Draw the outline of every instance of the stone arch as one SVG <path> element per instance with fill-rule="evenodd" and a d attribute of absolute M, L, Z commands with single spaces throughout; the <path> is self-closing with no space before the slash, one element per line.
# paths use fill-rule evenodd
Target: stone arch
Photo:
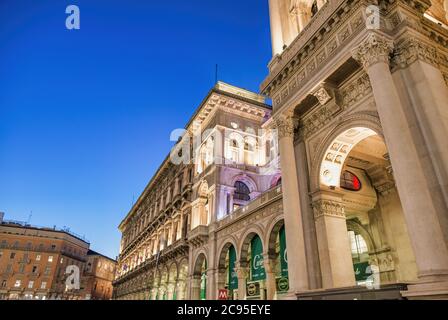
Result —
<path fill-rule="evenodd" d="M 319 190 L 321 185 L 320 180 L 321 165 L 324 160 L 328 150 L 338 137 L 345 132 L 353 128 L 365 128 L 372 131 L 384 140 L 384 138 L 380 122 L 378 116 L 368 113 L 359 113 L 348 116 L 345 121 L 335 125 L 328 133 L 323 140 L 319 144 L 320 146 L 318 150 L 315 154 L 311 162 L 314 164 L 311 169 L 310 181 L 311 183 L 311 190 L 315 191 Z"/>
<path fill-rule="evenodd" d="M 209 189 L 208 183 L 205 179 L 201 181 L 198 188 L 198 196 L 200 197 L 204 197 L 204 198 L 208 197 Z"/>
<path fill-rule="evenodd" d="M 244 264 L 247 258 L 248 251 L 250 244 L 251 240 L 255 237 L 253 236 L 258 236 L 261 240 L 263 248 L 264 251 L 266 247 L 265 238 L 265 236 L 263 230 L 259 225 L 255 225 L 250 228 L 250 229 L 246 231 L 240 241 L 240 243 L 238 248 L 239 256 L 239 260 L 241 264 Z"/>
<path fill-rule="evenodd" d="M 175 297 L 175 292 L 178 279 L 178 267 L 176 262 L 175 261 L 170 264 L 168 273 L 167 292 L 167 299 L 172 301 Z"/>
<path fill-rule="evenodd" d="M 195 257 L 192 271 L 192 275 L 195 276 L 200 276 L 201 274 L 201 269 L 204 262 L 208 263 L 208 257 L 205 251 L 203 250 L 201 250 Z"/>
<path fill-rule="evenodd" d="M 374 252 L 377 248 L 377 247 L 369 232 L 359 223 L 353 220 L 347 220 L 347 230 L 352 230 L 361 235 L 364 239 L 366 241 L 369 252 Z"/>
<path fill-rule="evenodd" d="M 187 291 L 188 271 L 189 267 L 188 266 L 188 259 L 184 257 L 178 262 L 177 267 L 178 265 L 178 270 L 177 281 L 175 291 L 176 289 L 176 300 L 185 300 L 187 297 Z"/>
<path fill-rule="evenodd" d="M 183 258 L 179 261 L 178 266 L 178 279 L 187 280 L 188 276 L 188 260 L 187 258 Z"/>
<path fill-rule="evenodd" d="M 169 265 L 168 272 L 168 280 L 169 282 L 173 281 L 177 281 L 178 275 L 178 266 L 176 262 L 174 261 Z"/>
<path fill-rule="evenodd" d="M 232 245 L 237 251 L 237 243 L 236 239 L 232 236 L 230 236 L 223 241 L 217 252 L 216 267 L 218 270 L 222 268 L 224 268 L 226 256 L 227 252 Z M 238 250 L 237 253 L 237 261 L 239 257 L 238 254 Z"/>
<path fill-rule="evenodd" d="M 239 174 L 235 176 L 234 176 L 231 181 L 231 186 L 233 187 L 237 181 L 239 181 L 243 182 L 248 186 L 251 193 L 259 191 L 256 183 L 255 182 L 249 175 L 245 174 Z"/>
<path fill-rule="evenodd" d="M 268 244 L 267 245 L 265 249 L 266 252 L 270 255 L 274 255 L 275 253 L 276 238 L 281 228 L 285 225 L 283 216 L 278 216 L 273 218 L 269 225 L 267 229 L 268 230 L 264 243 Z"/>

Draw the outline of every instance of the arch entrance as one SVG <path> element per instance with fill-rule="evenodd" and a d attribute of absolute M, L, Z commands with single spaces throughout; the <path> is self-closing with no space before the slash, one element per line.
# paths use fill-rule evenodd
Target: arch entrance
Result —
<path fill-rule="evenodd" d="M 325 288 L 359 285 L 377 285 L 415 280 L 417 276 L 415 261 L 398 193 L 396 187 L 386 145 L 382 137 L 373 130 L 365 127 L 353 127 L 338 134 L 329 144 L 323 156 L 319 171 L 319 190 L 313 194 L 313 204 L 323 284 Z"/>

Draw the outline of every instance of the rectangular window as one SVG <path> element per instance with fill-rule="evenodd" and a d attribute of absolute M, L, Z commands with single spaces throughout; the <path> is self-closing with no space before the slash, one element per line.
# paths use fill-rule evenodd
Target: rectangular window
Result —
<path fill-rule="evenodd" d="M 61 258 L 60 261 L 61 265 L 63 262 L 63 258 Z"/>
<path fill-rule="evenodd" d="M 7 266 L 6 272 L 11 272 L 12 270 L 12 266 L 13 265 L 9 264 Z"/>
<path fill-rule="evenodd" d="M 32 289 L 34 285 L 34 281 L 29 281 L 28 286 L 29 289 Z"/>
<path fill-rule="evenodd" d="M 33 266 L 32 271 L 33 274 L 37 273 L 38 267 L 37 266 Z"/>
<path fill-rule="evenodd" d="M 15 288 L 16 286 L 16 288 L 21 286 L 21 280 L 16 280 L 14 286 Z"/>
<path fill-rule="evenodd" d="M 53 256 L 49 256 L 48 258 L 48 262 L 53 262 Z"/>
<path fill-rule="evenodd" d="M 25 264 L 23 263 L 22 262 L 19 266 L 19 273 L 24 273 L 25 268 Z"/>
<path fill-rule="evenodd" d="M 10 255 L 10 259 L 14 259 L 16 254 L 14 253 L 16 252 L 12 252 Z"/>
<path fill-rule="evenodd" d="M 46 267 L 44 273 L 46 275 L 50 275 L 51 271 L 51 267 Z"/>
<path fill-rule="evenodd" d="M 39 253 L 36 257 L 36 261 L 40 261 L 41 260 L 41 256 Z"/>
<path fill-rule="evenodd" d="M 0 253 L 0 259 L 3 255 L 3 252 L 1 250 Z"/>
<path fill-rule="evenodd" d="M 7 284 L 7 280 L 3 280 L 1 286 L 3 288 L 5 288 Z"/>
<path fill-rule="evenodd" d="M 46 289 L 47 283 L 48 282 L 42 282 L 41 285 L 41 289 Z"/>

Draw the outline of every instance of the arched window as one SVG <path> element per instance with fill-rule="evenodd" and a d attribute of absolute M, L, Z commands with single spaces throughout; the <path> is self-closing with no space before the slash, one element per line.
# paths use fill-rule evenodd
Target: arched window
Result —
<path fill-rule="evenodd" d="M 239 160 L 239 145 L 236 139 L 232 139 L 230 142 L 230 157 L 231 161 L 236 162 L 240 161 Z"/>
<path fill-rule="evenodd" d="M 250 199 L 250 191 L 248 187 L 245 183 L 240 181 L 236 181 L 234 187 L 235 187 L 234 198 L 240 200 L 245 201 L 249 201 Z"/>
<path fill-rule="evenodd" d="M 349 171 L 344 171 L 341 175 L 340 184 L 341 188 L 352 191 L 359 191 L 361 188 L 361 184 L 360 180 L 356 175 Z"/>
<path fill-rule="evenodd" d="M 244 146 L 244 160 L 245 164 L 250 165 L 254 165 L 254 147 L 250 143 L 246 142 Z"/>

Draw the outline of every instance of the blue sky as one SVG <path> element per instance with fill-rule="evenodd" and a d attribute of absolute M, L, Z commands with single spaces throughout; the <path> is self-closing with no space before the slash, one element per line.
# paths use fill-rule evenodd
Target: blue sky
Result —
<path fill-rule="evenodd" d="M 113 0 L 52 0 L 0 0 L 0 211 L 6 211 L 6 219 L 27 220 L 32 210 L 31 223 L 36 225 L 66 227 L 90 240 L 91 248 L 114 258 L 118 253 L 120 234 L 116 228 L 170 149 L 169 133 L 176 128 L 182 128 L 213 84 L 215 64 L 219 63 L 219 79 L 255 91 L 267 73 L 267 64 L 271 56 L 267 0 L 208 0 L 171 1 Z M 81 30 L 65 29 L 65 7 L 71 4 L 79 5 L 81 15 Z"/>

